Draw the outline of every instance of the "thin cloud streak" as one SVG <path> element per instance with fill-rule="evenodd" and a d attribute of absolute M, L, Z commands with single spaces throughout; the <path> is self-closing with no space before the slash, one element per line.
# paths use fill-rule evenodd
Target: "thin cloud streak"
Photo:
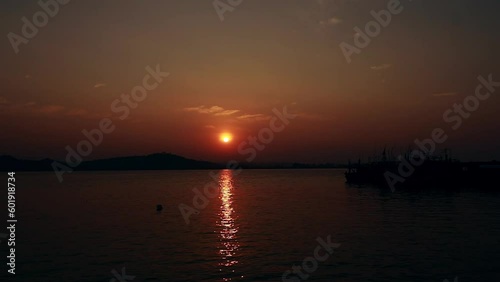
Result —
<path fill-rule="evenodd" d="M 105 87 L 108 85 L 105 83 L 98 83 L 94 85 L 94 88 L 100 88 Z"/>
<path fill-rule="evenodd" d="M 455 92 L 445 92 L 443 93 L 437 93 L 433 94 L 433 96 L 438 97 L 454 96 L 458 94 Z"/>
<path fill-rule="evenodd" d="M 393 66 L 390 64 L 381 64 L 383 65 L 371 66 L 370 68 L 371 70 L 378 71 L 385 70 L 390 68 Z"/>
<path fill-rule="evenodd" d="M 227 110 L 222 107 L 218 106 L 207 107 L 203 105 L 200 106 L 183 108 L 185 109 L 182 110 L 189 112 L 195 112 L 201 114 L 212 114 L 216 116 L 228 116 L 236 113 L 240 111 L 241 110 Z"/>

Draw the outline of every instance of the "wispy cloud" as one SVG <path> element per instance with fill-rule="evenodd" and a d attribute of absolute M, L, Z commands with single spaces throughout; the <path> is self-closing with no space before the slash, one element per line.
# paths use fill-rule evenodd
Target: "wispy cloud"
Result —
<path fill-rule="evenodd" d="M 458 94 L 455 92 L 444 92 L 442 93 L 437 93 L 433 94 L 433 96 L 438 97 L 450 96 L 454 96 Z"/>
<path fill-rule="evenodd" d="M 84 116 L 89 114 L 90 113 L 86 110 L 82 109 L 72 109 L 68 111 L 67 110 L 66 115 L 71 116 Z"/>
<path fill-rule="evenodd" d="M 94 88 L 98 88 L 105 87 L 108 85 L 105 83 L 98 83 L 94 85 Z"/>
<path fill-rule="evenodd" d="M 201 106 L 184 108 L 184 111 L 192 112 L 196 112 L 202 114 L 207 114 L 219 112 L 225 110 L 221 107 L 215 106 L 210 107 L 206 107 L 203 105 Z"/>
<path fill-rule="evenodd" d="M 224 110 L 224 111 L 216 113 L 215 112 L 215 116 L 226 116 L 231 115 L 235 113 L 239 112 L 239 110 Z"/>
<path fill-rule="evenodd" d="M 325 4 L 325 0 L 316 0 L 317 4 L 321 6 L 324 6 Z"/>
<path fill-rule="evenodd" d="M 390 64 L 381 64 L 383 65 L 372 66 L 369 68 L 375 71 L 379 71 L 388 69 L 392 67 L 392 65 Z"/>
<path fill-rule="evenodd" d="M 331 26 L 339 24 L 343 21 L 342 20 L 338 18 L 334 17 L 330 18 L 326 20 L 320 21 L 319 24 L 323 26 Z"/>
<path fill-rule="evenodd" d="M 17 103 L 12 103 L 8 101 L 4 98 L 0 96 L 0 114 L 32 115 L 39 116 L 47 116 L 67 118 L 69 117 L 73 118 L 92 119 L 102 118 L 104 116 L 102 114 L 91 112 L 87 110 L 79 108 L 70 108 L 60 105 L 49 104 L 47 105 L 41 105 L 33 101 Z"/>
<path fill-rule="evenodd" d="M 216 116 L 228 116 L 236 113 L 240 111 L 238 110 L 227 110 L 222 107 L 218 106 L 207 107 L 203 105 L 201 106 L 184 108 L 183 110 L 189 112 L 196 112 L 200 114 L 212 114 Z"/>
<path fill-rule="evenodd" d="M 271 117 L 269 115 L 261 114 L 243 114 L 245 115 L 238 116 L 237 119 L 242 120 L 251 121 L 249 120 L 258 121 L 267 120 Z"/>
<path fill-rule="evenodd" d="M 36 109 L 36 111 L 41 113 L 48 114 L 56 113 L 64 110 L 65 108 L 65 107 L 58 105 L 48 105 L 44 106 L 39 107 L 41 108 Z"/>

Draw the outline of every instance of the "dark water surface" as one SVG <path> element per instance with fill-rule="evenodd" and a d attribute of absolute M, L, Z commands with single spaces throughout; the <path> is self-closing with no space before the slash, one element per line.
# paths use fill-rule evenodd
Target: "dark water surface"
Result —
<path fill-rule="evenodd" d="M 306 264 L 314 272 L 302 272 L 307 281 L 441 281 L 458 277 L 458 281 L 500 281 L 500 195 L 479 193 L 423 193 L 383 192 L 371 187 L 359 188 L 349 187 L 344 183 L 343 170 L 246 170 L 237 175 L 232 171 L 224 171 L 212 178 L 207 171 L 88 172 L 68 173 L 61 185 L 53 173 L 17 173 L 17 248 L 16 281 L 119 281 L 111 271 L 120 272 L 125 266 L 127 275 L 135 276 L 134 281 L 282 281 L 282 275 L 294 265 L 301 266 L 304 259 L 314 256 L 319 237 L 340 244 L 325 261 Z M 211 182 L 217 185 L 215 197 L 209 198 L 204 208 L 190 216 L 190 224 L 186 223 L 179 209 L 179 203 L 193 207 L 194 187 L 203 192 L 203 186 Z M 6 261 L 7 246 L 4 240 L 0 247 L 3 265 Z M 305 281 L 292 274 L 287 281 Z M 0 279 L 10 278 L 3 267 Z M 156 204 L 163 204 L 163 212 L 156 212 Z"/>

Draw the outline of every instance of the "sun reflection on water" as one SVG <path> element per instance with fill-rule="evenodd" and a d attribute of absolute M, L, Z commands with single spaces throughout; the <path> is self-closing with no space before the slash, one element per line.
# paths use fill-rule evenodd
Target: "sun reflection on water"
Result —
<path fill-rule="evenodd" d="M 234 192 L 232 170 L 225 170 L 221 172 L 219 181 L 220 189 L 220 193 L 219 198 L 221 202 L 219 214 L 218 225 L 220 227 L 219 240 L 220 244 L 219 248 L 219 252 L 223 260 L 219 263 L 220 271 L 228 271 L 234 273 L 233 267 L 239 262 L 236 256 L 237 251 L 239 248 L 239 243 L 237 239 L 238 227 L 235 222 L 237 218 L 233 205 L 233 194 Z M 231 280 L 231 278 L 224 278 L 225 282 Z"/>

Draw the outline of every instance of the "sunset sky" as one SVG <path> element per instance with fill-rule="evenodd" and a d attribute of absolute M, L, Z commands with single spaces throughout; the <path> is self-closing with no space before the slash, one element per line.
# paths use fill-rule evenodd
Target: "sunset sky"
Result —
<path fill-rule="evenodd" d="M 86 159 L 168 152 L 192 158 L 219 161 L 241 157 L 236 148 L 238 144 L 268 125 L 274 109 L 286 108 L 298 116 L 257 155 L 256 162 L 341 162 L 372 154 L 385 146 L 398 148 L 410 146 L 415 139 L 429 138 L 433 128 L 442 127 L 450 138 L 441 148 L 451 148 L 454 156 L 463 160 L 500 160 L 500 88 L 455 131 L 443 119 L 444 112 L 474 93 L 480 75 L 500 81 L 500 1 L 492 0 L 401 1 L 404 8 L 359 55 L 353 55 L 351 64 L 347 63 L 339 46 L 343 41 L 353 44 L 354 26 L 362 27 L 373 18 L 369 11 L 386 9 L 388 1 L 334 0 L 330 1 L 262 0 L 245 0 L 221 21 L 211 1 L 135 1 L 70 1 L 26 44 L 21 44 L 16 55 L 7 36 L 11 32 L 21 35 L 22 17 L 30 18 L 41 9 L 37 2 L 8 0 L 0 2 L 2 67 L 0 73 L 0 153 L 23 158 L 64 158 L 66 145 L 74 147 L 83 137 L 81 130 L 97 128 L 101 118 L 111 117 L 117 129 L 104 137 L 104 142 Z M 109 109 L 113 101 L 142 83 L 148 65 L 153 68 L 159 64 L 162 71 L 170 73 L 124 121 Z M 222 132 L 231 133 L 233 139 L 227 143 L 219 141 Z"/>

